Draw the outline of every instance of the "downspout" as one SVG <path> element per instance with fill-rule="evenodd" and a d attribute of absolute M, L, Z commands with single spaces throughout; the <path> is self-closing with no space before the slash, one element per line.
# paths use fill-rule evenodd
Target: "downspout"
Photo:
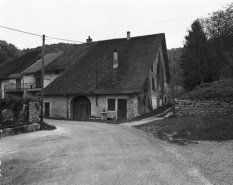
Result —
<path fill-rule="evenodd" d="M 69 116 L 68 103 L 69 103 L 68 98 L 64 93 L 64 97 L 66 97 L 67 103 L 67 108 L 66 106 L 67 110 L 67 116 L 66 116 L 68 120 Z"/>

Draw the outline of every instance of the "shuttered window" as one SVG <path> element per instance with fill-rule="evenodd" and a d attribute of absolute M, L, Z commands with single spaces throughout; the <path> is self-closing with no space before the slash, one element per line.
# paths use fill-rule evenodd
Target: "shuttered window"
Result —
<path fill-rule="evenodd" d="M 108 99 L 108 110 L 111 111 L 115 111 L 115 99 Z"/>

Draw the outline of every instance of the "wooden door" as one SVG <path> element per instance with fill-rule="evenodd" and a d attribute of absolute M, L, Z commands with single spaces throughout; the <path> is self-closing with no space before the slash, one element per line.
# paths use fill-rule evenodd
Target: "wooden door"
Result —
<path fill-rule="evenodd" d="M 46 118 L 50 117 L 50 103 L 49 102 L 45 102 L 45 117 L 48 117 Z"/>
<path fill-rule="evenodd" d="M 117 115 L 118 120 L 123 120 L 127 119 L 127 99 L 118 99 L 118 107 L 117 114 L 118 116 Z"/>
<path fill-rule="evenodd" d="M 73 118 L 75 119 L 79 119 L 83 120 L 84 119 L 88 119 L 90 117 L 91 113 L 91 105 L 90 101 L 87 97 L 83 96 L 81 96 L 79 97 L 74 100 L 73 109 Z"/>

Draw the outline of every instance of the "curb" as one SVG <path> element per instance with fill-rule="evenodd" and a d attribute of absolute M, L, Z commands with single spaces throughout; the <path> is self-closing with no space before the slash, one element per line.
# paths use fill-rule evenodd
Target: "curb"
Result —
<path fill-rule="evenodd" d="M 0 138 L 3 137 L 11 136 L 16 135 L 22 133 L 32 132 L 37 131 L 40 129 L 40 124 L 36 123 L 32 123 L 34 124 L 23 126 L 21 126 L 13 128 L 8 128 L 0 130 Z"/>

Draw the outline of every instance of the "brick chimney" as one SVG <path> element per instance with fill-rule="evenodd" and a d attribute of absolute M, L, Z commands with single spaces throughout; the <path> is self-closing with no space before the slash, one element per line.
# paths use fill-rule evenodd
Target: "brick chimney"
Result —
<path fill-rule="evenodd" d="M 117 50 L 114 50 L 113 55 L 113 68 L 117 68 L 118 66 L 118 54 Z"/>
<path fill-rule="evenodd" d="M 86 42 L 88 43 L 92 43 L 92 40 L 89 35 L 87 40 L 86 38 Z"/>
<path fill-rule="evenodd" d="M 130 32 L 128 30 L 127 35 L 127 40 L 130 40 Z"/>

